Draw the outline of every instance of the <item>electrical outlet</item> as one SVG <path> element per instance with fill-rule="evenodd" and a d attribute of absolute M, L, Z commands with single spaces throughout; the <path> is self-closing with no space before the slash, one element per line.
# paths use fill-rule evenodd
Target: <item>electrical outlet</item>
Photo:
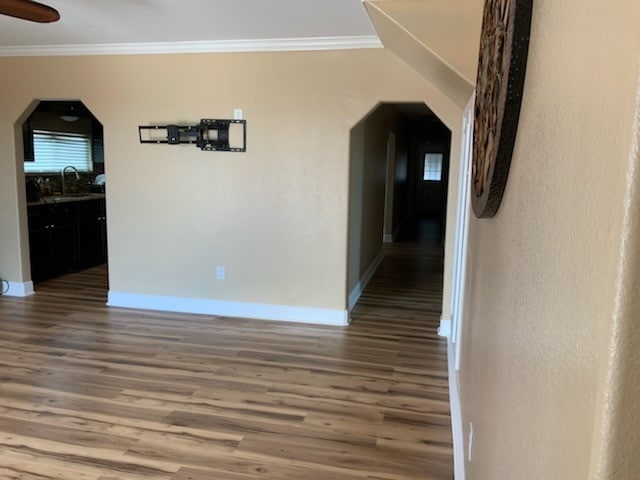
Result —
<path fill-rule="evenodd" d="M 234 119 L 237 120 L 242 120 L 243 118 L 243 111 L 244 110 L 236 108 L 238 109 L 234 109 Z"/>
<path fill-rule="evenodd" d="M 224 280 L 225 278 L 225 267 L 223 266 L 217 266 L 216 269 L 216 276 L 218 280 Z"/>
<path fill-rule="evenodd" d="M 469 424 L 468 446 L 468 461 L 471 462 L 472 458 L 473 447 L 474 435 L 473 424 L 471 421 Z"/>

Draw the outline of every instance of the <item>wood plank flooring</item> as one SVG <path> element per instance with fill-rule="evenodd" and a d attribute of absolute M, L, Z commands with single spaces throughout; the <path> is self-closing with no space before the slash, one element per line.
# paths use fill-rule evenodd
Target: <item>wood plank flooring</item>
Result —
<path fill-rule="evenodd" d="M 308 479 L 313 480 L 451 480 L 453 472 L 445 341 L 435 335 L 440 313 L 442 256 L 440 245 L 400 243 L 386 248 L 384 261 L 353 312 L 351 326 L 343 328 L 105 308 L 106 272 L 100 267 L 40 284 L 36 295 L 25 299 L 0 297 L 0 479 L 43 480 L 135 480 L 139 479 L 190 480 Z"/>

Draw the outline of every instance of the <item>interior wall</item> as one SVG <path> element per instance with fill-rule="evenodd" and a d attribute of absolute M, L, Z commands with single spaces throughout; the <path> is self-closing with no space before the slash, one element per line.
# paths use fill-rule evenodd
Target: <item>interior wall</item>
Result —
<path fill-rule="evenodd" d="M 631 478 L 638 472 L 637 448 L 632 456 L 623 444 L 608 443 L 606 432 L 611 423 L 612 406 L 634 409 L 628 401 L 617 404 L 624 385 L 637 385 L 637 370 L 609 369 L 620 348 L 611 333 L 637 320 L 631 307 L 613 323 L 616 298 L 631 285 L 619 280 L 620 250 L 625 210 L 631 208 L 635 217 L 640 212 L 625 201 L 640 42 L 640 5 L 634 2 L 603 3 L 593 0 L 560 2 L 540 0 L 534 2 L 529 58 L 519 128 L 507 186 L 500 210 L 493 219 L 472 219 L 470 225 L 462 363 L 459 375 L 465 442 L 472 422 L 474 434 L 472 460 L 467 463 L 467 480 L 569 480 Z M 626 450 L 625 468 L 621 464 L 601 466 L 605 451 L 613 455 Z M 639 422 L 636 414 L 621 410 L 616 415 L 633 423 L 624 430 L 636 437 Z"/>
<path fill-rule="evenodd" d="M 409 63 L 421 65 L 430 52 L 453 71 L 468 82 L 471 87 L 475 84 L 481 25 L 484 0 L 458 0 L 454 2 L 447 0 L 373 0 L 368 11 L 375 9 L 382 13 L 403 30 L 412 38 L 413 42 L 422 46 L 423 53 L 415 58 L 409 59 Z M 395 36 L 391 38 L 384 36 L 383 40 L 388 47 L 394 50 L 400 39 Z M 384 28 L 373 19 L 377 29 Z M 409 54 L 405 48 L 401 53 Z M 435 74 L 436 70 L 429 74 Z"/>
<path fill-rule="evenodd" d="M 444 0 L 395 0 L 377 1 L 365 0 L 364 4 L 375 28 L 385 47 L 391 51 L 417 71 L 426 79 L 435 85 L 463 110 L 474 90 L 482 12 L 483 0 L 462 0 L 455 2 Z"/>
<path fill-rule="evenodd" d="M 383 244 L 385 205 L 385 190 L 387 178 L 387 143 L 390 132 L 396 132 L 397 114 L 394 105 L 383 104 L 356 125 L 351 131 L 350 138 L 349 205 L 349 227 L 348 276 L 347 291 L 351 293 L 370 266 L 382 252 Z"/>
<path fill-rule="evenodd" d="M 633 143 L 627 180 L 628 190 L 625 200 L 625 217 L 623 225 L 623 237 L 617 282 L 618 286 L 611 329 L 611 338 L 608 343 L 609 360 L 605 371 L 600 406 L 597 417 L 602 419 L 600 426 L 601 435 L 592 450 L 596 459 L 592 464 L 592 470 L 599 480 L 631 479 L 636 477 L 640 467 L 638 453 L 640 449 L 640 410 L 637 406 L 640 395 L 640 382 L 637 377 L 640 370 L 640 298 L 640 250 L 637 245 L 640 234 L 640 80 L 637 88 L 635 118 L 632 129 Z"/>
<path fill-rule="evenodd" d="M 26 204 L 16 159 L 15 121 L 34 98 L 79 99 L 103 122 L 108 194 L 107 200 L 111 289 L 120 292 L 338 309 L 345 309 L 348 208 L 349 130 L 379 101 L 397 102 L 422 101 L 450 123 L 457 123 L 458 109 L 448 98 L 386 50 L 129 56 L 0 58 L 2 79 L 0 126 L 0 275 L 13 281 L 27 281 L 29 268 L 20 268 L 21 259 L 27 258 Z M 141 145 L 138 140 L 138 125 L 192 122 L 204 118 L 230 118 L 234 108 L 243 108 L 248 124 L 248 150 L 244 154 L 199 151 L 195 146 Z M 217 281 L 215 273 L 217 264 L 226 266 L 226 281 Z"/>

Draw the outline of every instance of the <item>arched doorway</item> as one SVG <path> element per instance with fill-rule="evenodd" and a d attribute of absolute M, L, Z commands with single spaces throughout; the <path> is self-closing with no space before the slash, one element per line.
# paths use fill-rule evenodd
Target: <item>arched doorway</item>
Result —
<path fill-rule="evenodd" d="M 419 242 L 423 240 L 444 243 L 451 140 L 451 132 L 425 104 L 417 103 L 380 103 L 350 130 L 349 234 L 347 276 L 347 294 L 349 311 L 353 307 L 383 258 L 384 243 L 393 243 L 399 234 L 406 240 Z"/>
<path fill-rule="evenodd" d="M 102 266 L 106 284 L 107 241 L 106 230 L 106 181 L 104 166 L 103 129 L 102 124 L 80 100 L 41 100 L 30 106 L 31 111 L 21 125 L 22 133 L 23 164 L 27 204 L 27 217 L 30 273 L 37 290 L 40 283 L 69 273 L 78 272 L 89 268 Z"/>

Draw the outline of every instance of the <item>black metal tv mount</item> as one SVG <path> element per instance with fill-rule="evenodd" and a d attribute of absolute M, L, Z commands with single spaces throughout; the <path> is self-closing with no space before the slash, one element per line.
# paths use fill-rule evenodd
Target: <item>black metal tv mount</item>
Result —
<path fill-rule="evenodd" d="M 216 119 L 201 119 L 199 124 L 193 125 L 169 125 L 139 126 L 140 143 L 167 144 L 173 145 L 182 144 L 194 144 L 204 151 L 246 152 L 246 120 Z M 242 146 L 231 146 L 229 142 L 229 134 L 230 126 L 237 124 L 242 127 Z"/>

